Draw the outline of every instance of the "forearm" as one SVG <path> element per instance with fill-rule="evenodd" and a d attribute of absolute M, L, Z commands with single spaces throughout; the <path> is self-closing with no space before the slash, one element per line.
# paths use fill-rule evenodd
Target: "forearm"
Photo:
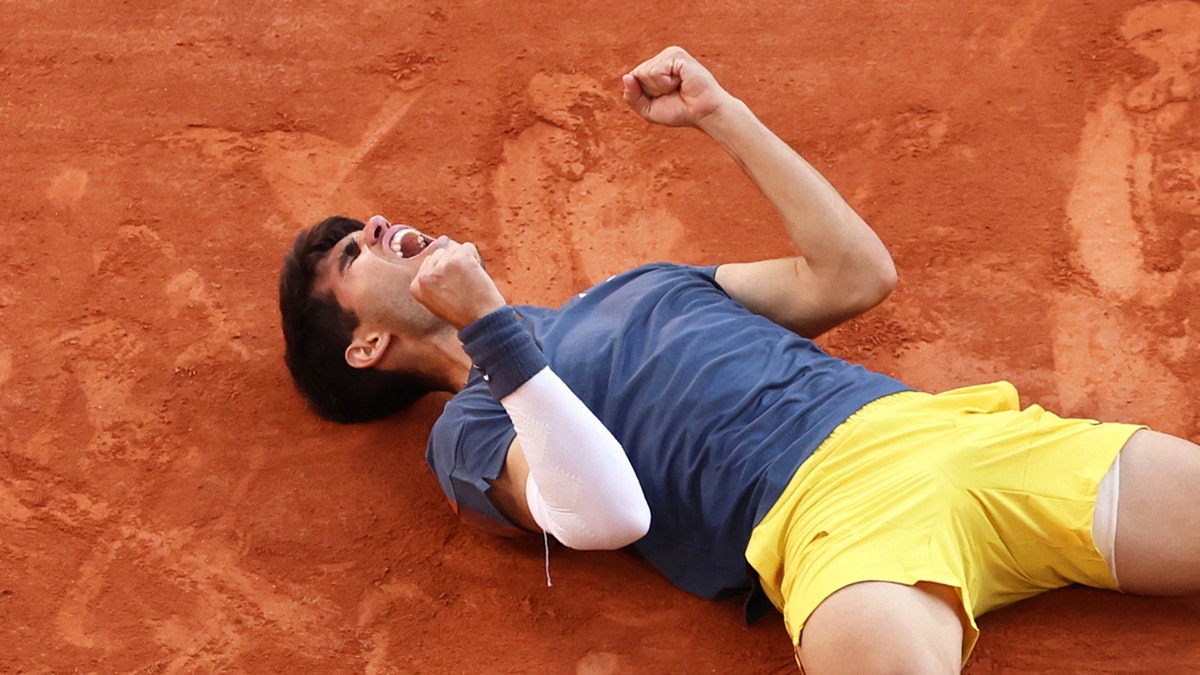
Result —
<path fill-rule="evenodd" d="M 610 549 L 623 547 L 644 536 L 649 526 L 649 508 L 634 470 L 617 439 L 550 368 L 532 336 L 524 329 L 512 308 L 505 307 L 466 326 L 458 335 L 476 367 L 483 372 L 492 396 L 502 404 L 512 421 L 528 467 L 529 479 L 516 486 L 520 498 L 525 500 L 537 525 L 573 549 Z"/>
<path fill-rule="evenodd" d="M 817 171 L 757 119 L 750 109 L 720 86 L 710 72 L 680 47 L 669 47 L 639 65 L 622 78 L 623 99 L 648 121 L 671 126 L 697 126 L 725 147 L 775 207 L 792 242 L 801 250 L 798 256 L 724 264 L 717 269 L 716 280 L 729 295 L 752 311 L 811 338 L 880 303 L 896 284 L 896 270 L 888 252 L 876 234 Z"/>
<path fill-rule="evenodd" d="M 886 285 L 895 274 L 891 259 L 882 241 L 827 180 L 797 153 L 761 122 L 742 101 L 729 96 L 715 111 L 698 122 L 697 126 L 721 144 L 744 170 L 776 209 L 790 238 L 803 253 L 803 262 L 811 272 L 814 281 L 847 291 L 859 285 L 875 283 L 877 279 Z"/>
<path fill-rule="evenodd" d="M 513 423 L 528 463 L 529 473 L 525 494 L 531 514 L 538 525 L 568 547 L 583 550 L 616 549 L 630 544 L 646 534 L 650 520 L 649 508 L 634 471 L 619 442 L 553 371 L 546 367 L 501 402 Z"/>

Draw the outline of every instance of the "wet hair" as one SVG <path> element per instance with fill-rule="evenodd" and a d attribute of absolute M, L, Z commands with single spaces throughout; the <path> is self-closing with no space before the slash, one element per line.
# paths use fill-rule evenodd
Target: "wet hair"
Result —
<path fill-rule="evenodd" d="M 384 418 L 410 405 L 433 388 L 422 378 L 408 373 L 350 366 L 344 358 L 359 320 L 353 313 L 340 306 L 331 293 L 315 294 L 313 288 L 318 276 L 318 266 L 334 246 L 348 234 L 363 229 L 364 222 L 341 216 L 333 216 L 300 233 L 295 239 L 292 251 L 285 255 L 279 281 L 279 302 L 285 345 L 285 360 L 297 389 L 306 399 L 311 409 L 324 418 L 341 423 L 358 423 Z"/>

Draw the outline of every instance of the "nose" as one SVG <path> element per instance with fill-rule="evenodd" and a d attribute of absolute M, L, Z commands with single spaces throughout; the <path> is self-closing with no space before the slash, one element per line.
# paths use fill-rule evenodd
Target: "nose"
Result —
<path fill-rule="evenodd" d="M 367 247 L 372 246 L 380 240 L 390 224 L 384 216 L 376 215 L 369 219 L 364 229 L 363 238 L 363 245 Z"/>

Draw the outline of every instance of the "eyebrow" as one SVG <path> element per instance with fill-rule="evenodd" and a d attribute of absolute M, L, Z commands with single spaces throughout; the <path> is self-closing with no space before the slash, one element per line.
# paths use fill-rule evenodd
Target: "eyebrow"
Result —
<path fill-rule="evenodd" d="M 350 239 L 342 249 L 337 262 L 337 268 L 340 275 L 344 275 L 346 269 L 350 264 L 361 252 L 360 247 L 356 239 Z"/>

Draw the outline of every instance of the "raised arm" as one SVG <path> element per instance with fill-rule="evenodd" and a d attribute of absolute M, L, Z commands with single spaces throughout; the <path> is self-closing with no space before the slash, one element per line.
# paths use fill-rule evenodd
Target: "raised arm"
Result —
<path fill-rule="evenodd" d="M 670 46 L 623 77 L 624 98 L 631 107 L 652 123 L 699 128 L 723 146 L 776 208 L 792 241 L 802 251 L 799 257 L 725 264 L 718 268 L 716 279 L 729 294 L 745 306 L 802 335 L 812 338 L 880 303 L 896 284 L 896 271 L 888 251 L 872 229 L 813 167 L 764 125 L 745 104 L 722 88 L 710 72 L 682 48 Z"/>

